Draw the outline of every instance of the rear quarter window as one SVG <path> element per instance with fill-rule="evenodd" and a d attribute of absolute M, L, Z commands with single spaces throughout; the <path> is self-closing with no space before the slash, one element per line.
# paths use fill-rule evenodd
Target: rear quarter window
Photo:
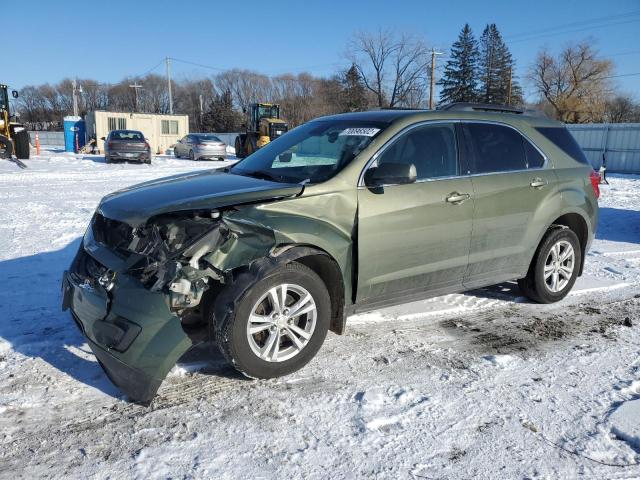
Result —
<path fill-rule="evenodd" d="M 555 145 L 572 158 L 578 162 L 589 166 L 590 164 L 581 148 L 567 129 L 563 127 L 537 127 L 536 130 Z"/>

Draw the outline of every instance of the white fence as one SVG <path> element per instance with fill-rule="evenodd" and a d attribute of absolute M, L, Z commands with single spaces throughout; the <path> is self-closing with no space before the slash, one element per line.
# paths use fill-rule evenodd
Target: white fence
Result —
<path fill-rule="evenodd" d="M 64 147 L 65 143 L 64 138 L 64 132 L 42 131 L 29 131 L 31 145 L 35 145 L 35 136 L 37 132 L 40 142 L 41 146 L 60 147 Z"/>
<path fill-rule="evenodd" d="M 567 127 L 583 150 L 587 158 L 595 169 L 600 168 L 604 155 L 606 159 L 606 166 L 608 171 L 612 172 L 640 174 L 640 123 L 627 123 L 625 124 L 591 124 L 567 125 Z"/>

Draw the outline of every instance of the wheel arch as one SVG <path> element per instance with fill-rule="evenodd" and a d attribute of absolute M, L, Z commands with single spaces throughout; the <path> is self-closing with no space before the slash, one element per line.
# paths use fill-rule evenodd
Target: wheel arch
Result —
<path fill-rule="evenodd" d="M 583 213 L 573 209 L 569 209 L 565 211 L 557 212 L 552 221 L 548 221 L 546 226 L 538 236 L 535 249 L 532 253 L 529 264 L 534 261 L 540 245 L 546 233 L 552 228 L 569 228 L 577 235 L 580 242 L 581 252 L 581 263 L 578 275 L 582 276 L 584 265 L 584 261 L 586 257 L 587 249 L 590 243 L 590 238 L 593 234 L 593 228 L 590 228 L 590 223 Z"/>
<path fill-rule="evenodd" d="M 344 314 L 345 300 L 344 276 L 338 262 L 326 251 L 316 246 L 307 244 L 287 244 L 273 248 L 268 256 L 258 258 L 249 264 L 236 267 L 230 273 L 234 280 L 247 274 L 255 278 L 264 277 L 279 267 L 291 262 L 297 262 L 306 266 L 315 272 L 321 278 L 329 293 L 331 301 L 331 313 L 330 330 L 338 334 L 344 333 L 346 323 Z"/>
<path fill-rule="evenodd" d="M 584 268 L 584 261 L 586 257 L 587 249 L 589 241 L 589 228 L 585 219 L 581 214 L 574 212 L 570 212 L 562 215 L 553 221 L 549 228 L 556 226 L 562 228 L 568 228 L 574 232 L 579 239 L 581 250 L 581 260 L 580 269 L 577 275 L 581 276 Z"/>

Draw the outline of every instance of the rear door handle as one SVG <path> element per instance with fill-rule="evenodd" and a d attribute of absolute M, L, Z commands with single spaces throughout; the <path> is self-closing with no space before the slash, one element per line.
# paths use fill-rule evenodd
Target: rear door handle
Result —
<path fill-rule="evenodd" d="M 533 188 L 537 188 L 539 189 L 547 185 L 547 181 L 540 178 L 534 178 L 530 184 L 531 187 Z"/>
<path fill-rule="evenodd" d="M 446 202 L 454 204 L 460 204 L 469 199 L 470 195 L 465 193 L 461 194 L 457 192 L 453 192 L 447 197 L 446 198 Z"/>

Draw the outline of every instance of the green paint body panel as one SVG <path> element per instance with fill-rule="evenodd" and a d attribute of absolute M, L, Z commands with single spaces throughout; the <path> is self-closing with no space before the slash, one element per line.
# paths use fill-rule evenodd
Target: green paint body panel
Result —
<path fill-rule="evenodd" d="M 273 257 L 279 248 L 296 245 L 312 247 L 333 258 L 341 271 L 346 312 L 378 303 L 397 303 L 406 299 L 474 288 L 524 276 L 543 234 L 556 219 L 565 214 L 577 214 L 583 219 L 587 229 L 586 248 L 592 242 L 599 211 L 589 179 L 590 166 L 578 163 L 537 131 L 535 127 L 555 127 L 560 125 L 545 118 L 506 114 L 467 112 L 414 112 L 386 114 L 392 122 L 350 163 L 329 181 L 311 185 L 285 184 L 217 172 L 186 174 L 153 181 L 106 196 L 97 210 L 107 217 L 137 226 L 156 215 L 198 209 L 223 209 L 223 220 L 230 233 L 226 241 L 203 258 L 218 271 L 226 274 L 264 257 Z M 501 123 L 515 128 L 541 150 L 549 160 L 542 169 L 496 174 L 471 175 L 463 171 L 461 176 L 372 189 L 362 186 L 362 172 L 381 148 L 413 124 L 431 121 Z M 124 352 L 106 350 L 112 358 L 159 382 L 192 344 L 182 327 L 180 319 L 169 307 L 168 294 L 149 291 L 135 278 L 119 272 L 107 309 L 99 298 L 93 304 L 72 306 L 90 340 L 97 342 L 92 330 L 93 322 L 123 318 L 141 327 L 140 333 Z M 84 249 L 106 267 L 120 272 L 123 261 L 95 243 L 88 231 Z M 456 206 L 444 200 L 453 192 L 469 193 L 469 200 Z M 343 114 L 340 118 L 383 118 L 384 113 Z M 531 188 L 529 184 L 537 177 L 547 182 L 543 189 Z M 82 293 L 71 293 L 70 298 L 81 298 Z"/>

